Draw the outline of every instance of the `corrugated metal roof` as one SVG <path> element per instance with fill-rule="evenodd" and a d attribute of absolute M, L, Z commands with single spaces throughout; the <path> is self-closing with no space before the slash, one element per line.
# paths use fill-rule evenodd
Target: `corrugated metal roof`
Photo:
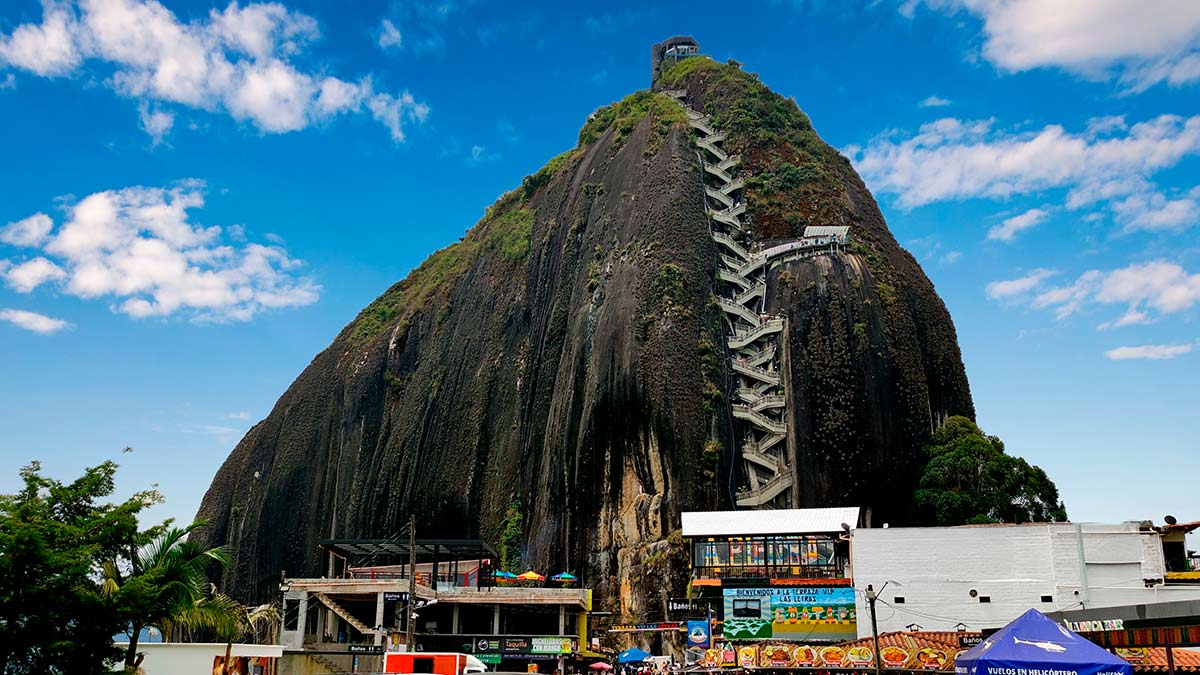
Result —
<path fill-rule="evenodd" d="M 858 525 L 860 507 L 832 507 L 830 508 L 689 512 L 682 513 L 682 534 L 686 537 L 715 536 L 734 536 L 841 532 L 843 522 L 853 528 Z"/>
<path fill-rule="evenodd" d="M 806 226 L 804 233 L 804 237 L 814 237 L 835 235 L 841 237 L 847 236 L 849 230 L 849 226 Z"/>

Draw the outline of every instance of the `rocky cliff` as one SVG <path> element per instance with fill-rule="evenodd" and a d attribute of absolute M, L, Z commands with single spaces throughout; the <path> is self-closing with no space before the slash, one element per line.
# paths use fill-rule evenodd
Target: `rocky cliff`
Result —
<path fill-rule="evenodd" d="M 436 253 L 360 313 L 299 376 L 265 419 L 253 427 L 218 471 L 197 515 L 208 520 L 203 543 L 229 545 L 234 557 L 223 586 L 247 601 L 270 597 L 282 569 L 293 576 L 323 573 L 316 542 L 325 537 L 386 537 L 415 513 L 421 536 L 499 539 L 506 507 L 515 500 L 524 514 L 525 562 L 537 569 L 571 569 L 620 612 L 639 617 L 661 600 L 643 582 L 661 588 L 679 541 L 671 536 L 684 509 L 731 508 L 744 477 L 739 468 L 724 320 L 714 293 L 719 252 L 710 234 L 700 162 L 681 105 L 660 93 L 641 92 L 592 114 L 575 149 L 559 156 L 498 201 L 462 240 Z M 729 134 L 725 146 L 741 154 L 748 217 L 761 241 L 799 237 L 806 224 L 849 225 L 855 240 L 847 252 L 784 263 L 767 275 L 766 309 L 788 317 L 781 360 L 788 390 L 789 455 L 798 477 L 798 506 L 850 504 L 869 507 L 876 521 L 905 522 L 918 472 L 916 450 L 942 418 L 974 413 L 951 319 L 919 265 L 891 236 L 874 201 L 848 162 L 819 138 L 800 109 L 736 67 L 691 57 L 666 70 L 656 88 L 684 90 L 688 102 Z"/>

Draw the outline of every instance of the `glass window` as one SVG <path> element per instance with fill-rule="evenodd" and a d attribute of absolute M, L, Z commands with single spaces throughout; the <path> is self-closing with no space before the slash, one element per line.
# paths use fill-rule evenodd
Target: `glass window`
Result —
<path fill-rule="evenodd" d="M 761 617 L 761 599 L 736 599 L 732 601 L 733 614 L 733 618 L 748 619 L 757 619 Z"/>

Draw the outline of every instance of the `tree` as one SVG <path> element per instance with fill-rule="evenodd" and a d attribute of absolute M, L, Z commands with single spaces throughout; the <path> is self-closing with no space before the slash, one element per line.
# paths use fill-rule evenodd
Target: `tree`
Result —
<path fill-rule="evenodd" d="M 127 622 L 130 637 L 124 660 L 125 669 L 130 670 L 137 668 L 137 646 L 141 629 L 153 626 L 167 633 L 178 627 L 189 628 L 218 628 L 227 620 L 223 604 L 214 600 L 206 575 L 209 566 L 213 564 L 227 565 L 229 559 L 222 547 L 205 549 L 187 540 L 187 535 L 204 523 L 200 520 L 186 527 L 168 527 L 160 531 L 146 544 L 137 547 L 137 538 L 130 538 L 127 549 L 107 559 L 102 565 L 103 595 L 116 605 Z"/>
<path fill-rule="evenodd" d="M 975 523 L 1012 523 L 1065 521 L 1067 516 L 1056 487 L 1041 468 L 1029 464 L 1023 459 L 1006 454 L 1004 444 L 998 437 L 986 435 L 975 423 L 963 416 L 950 417 L 935 433 L 923 452 L 924 469 L 914 498 L 923 522 L 945 526 Z"/>
<path fill-rule="evenodd" d="M 501 568 L 507 571 L 518 572 L 521 565 L 521 548 L 523 537 L 523 517 L 520 501 L 514 498 L 507 507 L 503 524 L 500 546 Z"/>
<path fill-rule="evenodd" d="M 162 500 L 156 491 L 139 492 L 120 504 L 96 503 L 112 494 L 117 465 L 110 461 L 84 471 L 83 476 L 68 485 L 42 475 L 37 461 L 23 468 L 20 473 L 25 487 L 15 495 L 0 495 L 0 673 L 7 675 L 78 673 L 84 675 L 106 672 L 106 663 L 120 656 L 111 639 L 126 625 L 118 608 L 102 596 L 95 574 L 99 561 L 120 551 L 126 543 L 139 535 L 137 516 L 143 509 Z"/>

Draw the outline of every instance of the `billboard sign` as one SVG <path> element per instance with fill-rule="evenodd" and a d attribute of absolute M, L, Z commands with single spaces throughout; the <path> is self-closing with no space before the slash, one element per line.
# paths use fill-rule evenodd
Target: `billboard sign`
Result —
<path fill-rule="evenodd" d="M 729 639 L 746 640 L 770 638 L 803 641 L 845 641 L 857 638 L 857 622 L 854 589 L 849 587 L 774 587 L 770 588 L 723 588 L 723 614 L 724 636 Z"/>
<path fill-rule="evenodd" d="M 710 626 L 707 620 L 693 621 L 687 621 L 687 643 L 689 647 L 705 649 L 709 647 L 710 641 Z"/>

